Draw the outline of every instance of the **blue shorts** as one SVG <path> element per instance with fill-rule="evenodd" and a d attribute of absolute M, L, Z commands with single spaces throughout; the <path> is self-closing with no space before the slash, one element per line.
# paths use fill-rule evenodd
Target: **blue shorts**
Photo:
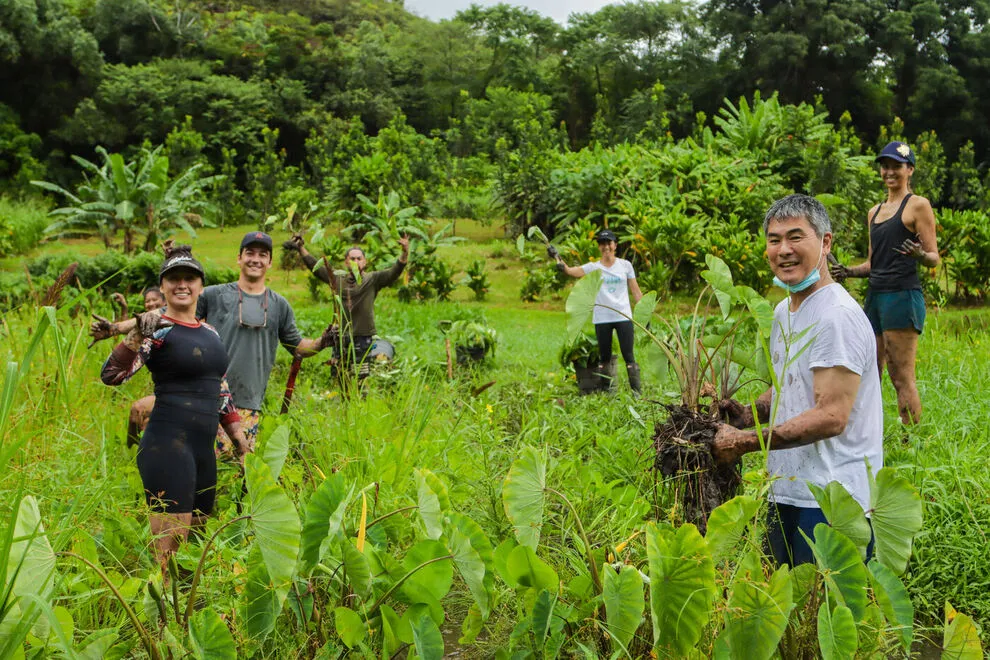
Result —
<path fill-rule="evenodd" d="M 822 523 L 829 524 L 821 508 L 808 508 L 776 503 L 770 500 L 767 521 L 767 535 L 766 540 L 769 552 L 778 565 L 786 564 L 793 567 L 802 564 L 816 562 L 813 553 L 800 531 L 814 541 L 814 529 L 817 524 Z M 873 556 L 874 542 L 871 525 L 871 538 L 867 547 L 867 561 Z"/>
<path fill-rule="evenodd" d="M 875 335 L 880 336 L 884 331 L 913 328 L 918 334 L 922 333 L 926 316 L 926 312 L 923 294 L 920 289 L 886 292 L 875 292 L 868 289 L 864 304 L 864 310 L 874 331 Z"/>

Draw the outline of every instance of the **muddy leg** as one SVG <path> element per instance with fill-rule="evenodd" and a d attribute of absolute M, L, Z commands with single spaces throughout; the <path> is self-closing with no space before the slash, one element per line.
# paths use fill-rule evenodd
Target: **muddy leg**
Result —
<path fill-rule="evenodd" d="M 921 420 L 922 406 L 916 384 L 915 370 L 918 339 L 918 334 L 914 329 L 889 330 L 884 332 L 884 343 L 886 347 L 887 369 L 897 394 L 898 409 L 902 422 L 907 425 L 915 424 Z"/>

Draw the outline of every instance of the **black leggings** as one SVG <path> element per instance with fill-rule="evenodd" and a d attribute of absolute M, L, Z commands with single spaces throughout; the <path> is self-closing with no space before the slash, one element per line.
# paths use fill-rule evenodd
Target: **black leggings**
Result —
<path fill-rule="evenodd" d="M 617 335 L 623 360 L 628 365 L 636 364 L 633 350 L 634 340 L 634 327 L 632 321 L 625 320 L 616 322 L 595 324 L 595 329 L 599 352 L 599 362 L 603 365 L 607 365 L 612 359 L 612 334 L 613 328 Z"/>
<path fill-rule="evenodd" d="M 211 514 L 214 505 L 217 477 L 215 446 L 218 415 L 161 403 L 159 398 L 141 440 L 137 456 L 137 462 L 148 504 L 154 511 L 175 514 L 196 512 L 203 515 Z"/>

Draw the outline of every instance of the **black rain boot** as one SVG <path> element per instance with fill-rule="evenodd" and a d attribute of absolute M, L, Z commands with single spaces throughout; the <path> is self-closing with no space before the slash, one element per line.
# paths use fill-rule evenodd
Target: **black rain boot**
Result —
<path fill-rule="evenodd" d="M 595 370 L 595 375 L 597 383 L 596 391 L 601 392 L 608 392 L 611 380 L 608 375 L 606 365 L 599 363 Z"/>
<path fill-rule="evenodd" d="M 637 395 L 641 394 L 641 381 L 640 368 L 637 363 L 626 364 L 627 373 L 629 381 L 629 384 L 633 392 Z"/>

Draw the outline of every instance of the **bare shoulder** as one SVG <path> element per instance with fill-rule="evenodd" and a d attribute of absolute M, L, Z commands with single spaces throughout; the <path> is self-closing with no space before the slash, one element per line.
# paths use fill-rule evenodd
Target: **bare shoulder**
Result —
<path fill-rule="evenodd" d="M 925 197 L 918 195 L 912 195 L 906 208 L 911 211 L 932 211 L 932 206 L 929 200 Z"/>
<path fill-rule="evenodd" d="M 871 207 L 867 215 L 867 224 L 869 224 L 880 209 L 883 203 L 877 203 Z"/>

